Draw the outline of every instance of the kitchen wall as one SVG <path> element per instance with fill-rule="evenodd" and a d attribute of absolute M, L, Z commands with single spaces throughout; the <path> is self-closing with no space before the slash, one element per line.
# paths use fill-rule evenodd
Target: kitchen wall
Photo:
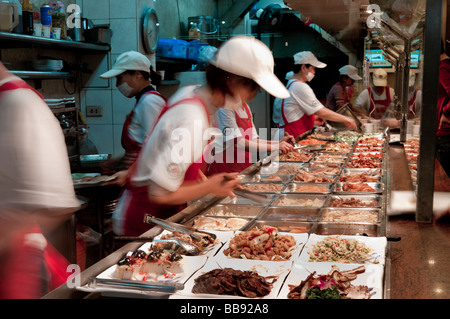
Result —
<path fill-rule="evenodd" d="M 122 126 L 126 116 L 133 109 L 135 98 L 129 99 L 122 96 L 115 86 L 115 80 L 103 80 L 98 76 L 110 68 L 118 55 L 127 50 L 135 50 L 145 54 L 140 36 L 141 18 L 142 13 L 148 8 L 154 8 L 157 13 L 160 25 L 160 38 L 184 38 L 188 35 L 182 32 L 187 29 L 188 17 L 201 15 L 216 16 L 221 11 L 226 10 L 233 1 L 229 0 L 216 1 L 212 0 L 131 0 L 124 1 L 119 0 L 75 0 L 82 10 L 82 16 L 91 20 L 95 24 L 109 24 L 113 34 L 111 45 L 111 52 L 105 56 L 94 55 L 90 56 L 84 56 L 84 61 L 93 68 L 93 74 L 83 74 L 83 88 L 80 93 L 81 109 L 86 116 L 86 106 L 101 106 L 104 114 L 100 117 L 85 117 L 89 128 L 89 138 L 97 147 L 99 153 L 105 153 L 119 155 L 123 153 L 123 149 L 120 144 Z M 176 74 L 176 78 L 180 81 L 179 85 L 162 86 L 157 89 L 168 97 L 181 86 L 203 82 L 203 74 L 198 72 L 183 72 Z M 153 65 L 157 64 L 155 54 L 148 56 Z"/>

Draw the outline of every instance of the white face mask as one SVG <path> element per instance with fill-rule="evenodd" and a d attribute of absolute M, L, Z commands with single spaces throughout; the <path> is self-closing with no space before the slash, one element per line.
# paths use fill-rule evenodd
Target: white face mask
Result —
<path fill-rule="evenodd" d="M 126 82 L 124 82 L 117 87 L 117 88 L 124 96 L 129 97 L 131 96 L 134 90 L 133 88 L 129 86 Z"/>
<path fill-rule="evenodd" d="M 306 74 L 306 79 L 308 82 L 312 80 L 314 77 L 316 75 L 310 72 L 308 72 L 307 76 Z"/>

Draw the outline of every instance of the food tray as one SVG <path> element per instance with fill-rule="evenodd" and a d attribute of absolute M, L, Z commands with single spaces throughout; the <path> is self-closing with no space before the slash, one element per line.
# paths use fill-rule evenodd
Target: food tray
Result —
<path fill-rule="evenodd" d="M 210 216 L 198 215 L 188 221 L 185 225 L 199 230 L 206 231 L 235 231 L 243 229 L 253 220 L 253 218 L 245 217 L 234 217 L 214 216 Z M 199 225 L 198 222 L 196 223 L 197 219 L 204 219 L 204 222 Z"/>
<path fill-rule="evenodd" d="M 335 183 L 339 175 L 332 175 L 316 174 L 312 171 L 310 172 L 306 172 L 312 175 L 317 180 L 313 180 L 307 182 L 309 183 Z M 291 182 L 294 183 L 306 183 L 306 181 L 304 181 L 296 180 L 297 174 L 300 174 L 298 173 L 294 175 L 293 176 Z M 329 179 L 332 181 L 327 181 Z M 322 180 L 325 179 L 325 181 Z"/>
<path fill-rule="evenodd" d="M 262 220 L 270 220 L 292 222 L 318 221 L 320 209 L 318 208 L 313 208 L 291 207 L 269 207 L 262 216 L 257 219 Z"/>
<path fill-rule="evenodd" d="M 191 299 L 195 298 L 210 299 L 208 298 L 217 299 L 215 298 L 222 299 L 274 299 L 278 294 L 285 279 L 292 267 L 293 263 L 292 261 L 282 262 L 276 262 L 253 260 L 239 260 L 234 258 L 232 259 L 209 259 L 204 266 L 200 269 L 187 281 L 183 290 L 178 291 L 169 297 L 171 299 Z M 195 280 L 202 275 L 212 270 L 230 268 L 235 270 L 248 271 L 255 271 L 259 276 L 267 277 L 266 281 L 274 283 L 269 294 L 263 297 L 255 298 L 250 298 L 233 295 L 223 295 L 203 293 L 193 293 L 192 290 L 195 284 Z"/>
<path fill-rule="evenodd" d="M 290 182 L 292 178 L 292 175 L 288 175 L 268 174 L 256 174 L 247 182 L 252 183 L 279 183 L 286 184 Z"/>
<path fill-rule="evenodd" d="M 223 205 L 219 204 L 212 207 L 200 213 L 199 216 L 214 216 L 231 217 L 250 218 L 254 218 L 260 214 L 261 214 L 265 207 L 261 205 Z"/>
<path fill-rule="evenodd" d="M 253 192 L 262 193 L 281 193 L 282 191 L 285 187 L 285 185 L 280 183 L 244 183 L 246 184 L 242 184 L 242 187 L 249 190 Z"/>
<path fill-rule="evenodd" d="M 314 158 L 314 162 L 317 163 L 341 163 L 341 164 L 345 162 L 347 159 L 347 157 L 337 156 L 327 156 L 319 155 Z"/>
<path fill-rule="evenodd" d="M 294 193 L 296 194 L 281 194 L 272 202 L 271 206 L 277 207 L 275 206 L 284 207 L 288 206 L 303 207 L 321 207 L 325 205 L 327 198 L 328 197 L 324 195 L 304 194 Z M 312 201 L 316 201 L 316 202 L 320 201 L 323 202 L 319 205 L 314 205 L 309 206 L 305 204 L 299 203 L 297 202 L 300 201 L 305 201 L 303 200 Z M 283 201 L 296 201 L 291 205 L 281 203 Z"/>
<path fill-rule="evenodd" d="M 295 262 L 291 271 L 287 277 L 282 287 L 278 296 L 279 299 L 287 299 L 290 291 L 289 286 L 299 286 L 312 272 L 316 271 L 316 277 L 328 274 L 331 270 L 333 265 L 337 266 L 340 271 L 352 270 L 357 268 L 361 265 L 355 264 L 329 263 L 307 263 Z M 372 288 L 370 299 L 383 299 L 383 268 L 376 265 L 364 265 L 365 269 L 365 273 L 358 274 L 356 279 L 350 282 L 355 286 L 363 285 Z"/>
<path fill-rule="evenodd" d="M 277 171 L 274 173 L 272 174 L 279 175 L 291 175 L 295 173 L 295 172 L 304 168 L 305 163 L 293 162 L 281 162 L 277 163 Z"/>
<path fill-rule="evenodd" d="M 212 231 L 207 231 L 207 232 L 215 234 L 217 236 L 216 241 L 216 243 L 207 248 L 202 252 L 197 256 L 204 256 L 211 257 L 215 255 L 220 249 L 223 245 L 226 242 L 233 236 L 234 232 L 232 231 L 216 231 L 210 230 Z M 172 233 L 172 232 L 165 230 L 162 233 L 155 237 L 155 239 L 161 239 L 163 235 Z M 151 242 L 150 245 L 152 244 Z"/>
<path fill-rule="evenodd" d="M 353 236 L 342 235 L 338 236 L 331 236 L 346 239 L 353 239 L 365 244 L 367 246 L 373 251 L 370 254 L 371 257 L 376 257 L 376 259 L 372 259 L 364 262 L 366 264 L 377 264 L 384 265 L 386 252 L 387 241 L 386 237 L 377 237 L 357 236 Z M 300 255 L 299 261 L 304 262 L 309 262 L 309 256 L 308 252 L 321 241 L 330 236 L 319 235 L 315 234 L 311 234 L 305 246 Z"/>
<path fill-rule="evenodd" d="M 335 223 L 319 222 L 314 225 L 310 233 L 314 233 L 318 235 L 340 235 L 357 236 L 361 236 L 378 237 L 380 228 L 379 224 L 361 224 L 339 223 Z"/>
<path fill-rule="evenodd" d="M 376 191 L 364 192 L 356 192 L 358 191 L 352 192 L 344 191 L 343 192 L 342 187 L 344 183 L 338 182 L 334 184 L 333 193 L 340 194 L 378 194 L 383 192 L 384 190 L 384 184 L 380 183 L 365 183 L 375 190 Z M 358 183 L 348 183 L 351 184 L 360 184 Z"/>
<path fill-rule="evenodd" d="M 329 167 L 327 168 L 331 171 L 327 172 L 323 171 L 322 168 L 319 168 L 305 167 L 301 169 L 304 170 L 312 174 L 326 176 L 336 176 L 340 174 L 341 173 L 341 169 L 340 167 L 338 168 Z"/>
<path fill-rule="evenodd" d="M 326 207 L 321 209 L 319 222 L 340 223 L 352 223 L 373 224 L 381 222 L 381 210 L 378 208 L 371 208 L 361 207 L 355 208 L 333 207 Z M 333 214 L 341 214 L 345 214 L 345 219 L 344 217 L 335 215 L 336 218 L 334 220 L 330 220 Z M 361 216 L 361 214 L 366 215 L 366 217 L 370 216 L 369 218 L 365 218 Z M 372 216 L 374 217 L 372 221 Z"/>
<path fill-rule="evenodd" d="M 371 202 L 374 201 L 376 202 L 376 206 L 373 207 L 382 207 L 383 203 L 383 199 L 382 196 L 378 195 L 347 195 L 341 194 L 339 195 L 329 195 L 327 201 L 324 206 L 327 207 L 334 207 L 330 204 L 335 200 L 341 199 L 344 200 L 353 198 L 359 200 L 360 200 L 365 203 Z M 364 207 L 368 207 L 366 206 L 361 206 Z M 342 207 L 340 208 L 344 208 L 346 207 Z"/>
<path fill-rule="evenodd" d="M 346 176 L 346 175 L 365 174 L 382 175 L 382 170 L 379 168 L 344 168 L 341 173 L 341 175 Z"/>
<path fill-rule="evenodd" d="M 253 200 L 236 195 L 235 197 L 227 197 L 222 200 L 219 204 L 228 205 L 250 205 L 257 206 L 268 205 L 277 195 L 273 193 L 262 193 L 261 191 L 260 195 L 262 194 L 266 196 L 266 198 L 264 201 L 264 203 L 260 203 Z"/>
<path fill-rule="evenodd" d="M 291 183 L 286 186 L 282 193 L 305 193 L 324 194 L 328 194 L 331 192 L 333 183 Z M 304 192 L 296 191 L 297 187 L 303 185 L 315 187 L 319 186 L 320 187 L 325 187 L 327 191 L 320 191 L 322 190 L 315 191 L 313 190 Z"/>
<path fill-rule="evenodd" d="M 279 232 L 292 233 L 309 233 L 315 223 L 311 222 L 291 222 L 272 220 L 254 220 L 248 224 L 245 230 L 249 230 L 255 228 L 255 227 L 259 228 L 270 227 L 276 228 Z"/>
<path fill-rule="evenodd" d="M 315 132 L 317 133 L 313 133 L 308 137 L 310 138 L 319 139 L 317 140 L 333 141 L 334 139 L 334 132 Z"/>
<path fill-rule="evenodd" d="M 318 162 L 312 161 L 308 163 L 306 167 L 311 168 L 331 167 L 337 168 L 341 169 L 341 168 L 343 165 L 343 163 L 338 163 L 322 162 Z"/>
<path fill-rule="evenodd" d="M 278 235 L 283 236 L 288 235 L 293 237 L 296 243 L 291 249 L 291 255 L 289 259 L 291 261 L 297 260 L 305 244 L 307 243 L 309 235 L 308 233 L 295 233 L 279 232 Z M 224 254 L 224 251 L 229 248 L 230 240 L 244 231 L 237 231 L 232 238 L 229 239 L 222 247 L 219 251 L 214 257 L 215 260 L 227 260 L 234 261 L 236 265 L 241 261 L 250 260 L 243 258 L 234 258 Z M 274 264 L 283 263 L 288 260 L 283 261 L 267 261 Z M 252 259 L 251 261 L 255 262 L 259 262 L 259 260 Z M 252 230 L 250 228 L 247 232 Z"/>

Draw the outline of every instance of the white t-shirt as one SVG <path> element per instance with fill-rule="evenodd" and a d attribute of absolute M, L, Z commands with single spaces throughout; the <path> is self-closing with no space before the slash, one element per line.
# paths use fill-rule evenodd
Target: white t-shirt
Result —
<path fill-rule="evenodd" d="M 152 94 L 148 93 L 141 96 L 135 107 L 133 117 L 129 127 L 129 136 L 135 141 L 141 144 L 144 140 L 148 130 L 152 129 L 160 113 L 165 105 L 165 100 L 160 96 L 156 94 Z"/>
<path fill-rule="evenodd" d="M 215 125 L 221 133 L 221 135 L 216 136 L 214 142 L 215 153 L 217 154 L 223 152 L 223 144 L 235 139 L 243 136 L 240 128 L 237 123 L 236 118 L 235 109 L 227 106 L 219 109 L 216 114 L 216 120 Z M 255 140 L 259 137 L 253 121 L 253 118 L 251 118 L 252 124 L 252 129 L 248 132 L 244 132 L 244 136 L 248 137 L 251 133 L 251 140 Z M 241 118 L 248 119 L 247 113 L 245 109 L 241 107 L 236 109 L 237 114 Z M 231 151 L 234 147 L 234 143 L 229 142 L 227 146 Z M 251 113 L 250 106 L 249 108 Z"/>
<path fill-rule="evenodd" d="M 191 164 L 200 159 L 210 138 L 208 134 L 209 120 L 203 106 L 199 103 L 187 102 L 178 105 L 170 109 L 163 115 L 146 141 L 145 141 L 138 159 L 135 173 L 132 178 L 132 182 L 136 185 L 150 185 L 149 190 L 151 194 L 156 195 L 166 194 L 177 190 L 183 182 L 185 173 Z M 169 105 L 186 98 L 194 97 L 195 86 L 188 86 L 183 88 L 174 96 L 169 101 Z"/>
<path fill-rule="evenodd" d="M 370 106 L 370 97 L 368 89 L 364 89 L 359 95 L 356 100 L 354 104 L 354 106 L 362 110 L 367 115 L 369 114 Z M 375 102 L 375 104 L 377 100 L 386 100 L 386 90 L 383 90 L 383 94 L 379 95 L 372 89 L 372 95 Z M 394 89 L 390 88 L 390 93 L 391 103 L 389 107 L 390 110 L 393 106 L 394 94 L 395 94 Z"/>
<path fill-rule="evenodd" d="M 291 96 L 284 100 L 284 114 L 286 118 L 289 123 L 296 121 L 303 117 L 305 114 L 310 115 L 315 113 L 325 106 L 319 101 L 311 88 L 307 83 L 296 80 L 290 87 L 289 90 Z M 289 80 L 288 85 L 295 80 Z"/>
<path fill-rule="evenodd" d="M 36 93 L 29 89 L 18 89 L 1 93 L 0 112 L 0 152 L 1 156 L 0 175 L 0 217 L 5 219 L 14 220 L 25 219 L 28 213 L 65 214 L 76 211 L 80 204 L 75 194 L 65 140 L 59 122 L 46 104 Z M 8 81 L 20 79 L 14 75 L 0 82 L 0 86 Z"/>

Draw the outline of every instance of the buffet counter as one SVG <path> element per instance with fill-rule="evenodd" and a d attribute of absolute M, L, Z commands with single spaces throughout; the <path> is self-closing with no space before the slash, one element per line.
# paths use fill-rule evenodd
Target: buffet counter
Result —
<path fill-rule="evenodd" d="M 258 263 L 266 265 L 260 270 L 268 275 L 274 275 L 274 268 L 281 269 L 276 275 L 283 277 L 264 298 L 294 298 L 302 294 L 288 290 L 288 284 L 297 285 L 307 277 L 305 264 L 319 275 L 330 272 L 334 263 L 340 271 L 357 272 L 359 277 L 354 284 L 371 287 L 365 294 L 373 299 L 408 298 L 397 283 L 399 277 L 405 279 L 406 274 L 398 275 L 405 263 L 400 254 L 414 254 L 418 250 L 404 245 L 404 236 L 413 236 L 408 231 L 404 232 L 397 218 L 392 224 L 387 214 L 391 189 L 413 188 L 410 165 L 401 146 L 388 145 L 389 132 L 370 136 L 341 135 L 337 138 L 331 134 L 322 133 L 308 136 L 298 143 L 294 154 L 279 157 L 279 161 L 260 161 L 242 172 L 243 189 L 263 195 L 265 199 L 261 202 L 239 196 L 232 198 L 219 198 L 207 196 L 192 203 L 182 211 L 167 220 L 200 229 L 217 235 L 218 247 L 205 252 L 205 256 L 188 256 L 183 258 L 199 258 L 198 266 L 187 276 L 178 276 L 184 287 L 173 294 L 137 292 L 111 288 L 99 289 L 94 279 L 117 278 L 117 263 L 140 249 L 148 250 L 151 243 L 130 242 L 81 273 L 80 286 L 73 288 L 64 285 L 47 294 L 44 298 L 97 298 L 103 296 L 121 297 L 176 298 L 193 298 L 194 278 L 200 281 L 199 275 L 215 271 L 208 259 L 223 267 L 230 264 L 246 271 Z M 238 239 L 271 236 L 278 239 L 286 238 L 297 243 L 290 248 L 287 257 L 273 256 L 268 256 L 277 261 L 255 260 L 261 255 L 239 249 Z M 355 242 L 359 249 L 368 251 L 366 256 L 361 255 L 352 262 L 345 261 L 343 255 L 332 260 L 316 251 L 315 255 L 311 252 L 331 238 L 345 241 L 344 246 Z M 170 235 L 159 226 L 155 226 L 141 237 L 161 238 Z M 267 235 L 250 233 L 255 227 L 268 231 Z M 212 230 L 214 222 L 222 230 Z M 426 243 L 422 242 L 420 247 L 427 251 Z M 417 267 L 416 263 L 409 263 L 409 267 Z M 420 225 L 410 226 L 421 230 Z M 408 251 L 401 251 L 404 246 Z M 196 291 L 203 292 L 196 286 Z M 233 224 L 226 222 L 233 220 Z"/>

